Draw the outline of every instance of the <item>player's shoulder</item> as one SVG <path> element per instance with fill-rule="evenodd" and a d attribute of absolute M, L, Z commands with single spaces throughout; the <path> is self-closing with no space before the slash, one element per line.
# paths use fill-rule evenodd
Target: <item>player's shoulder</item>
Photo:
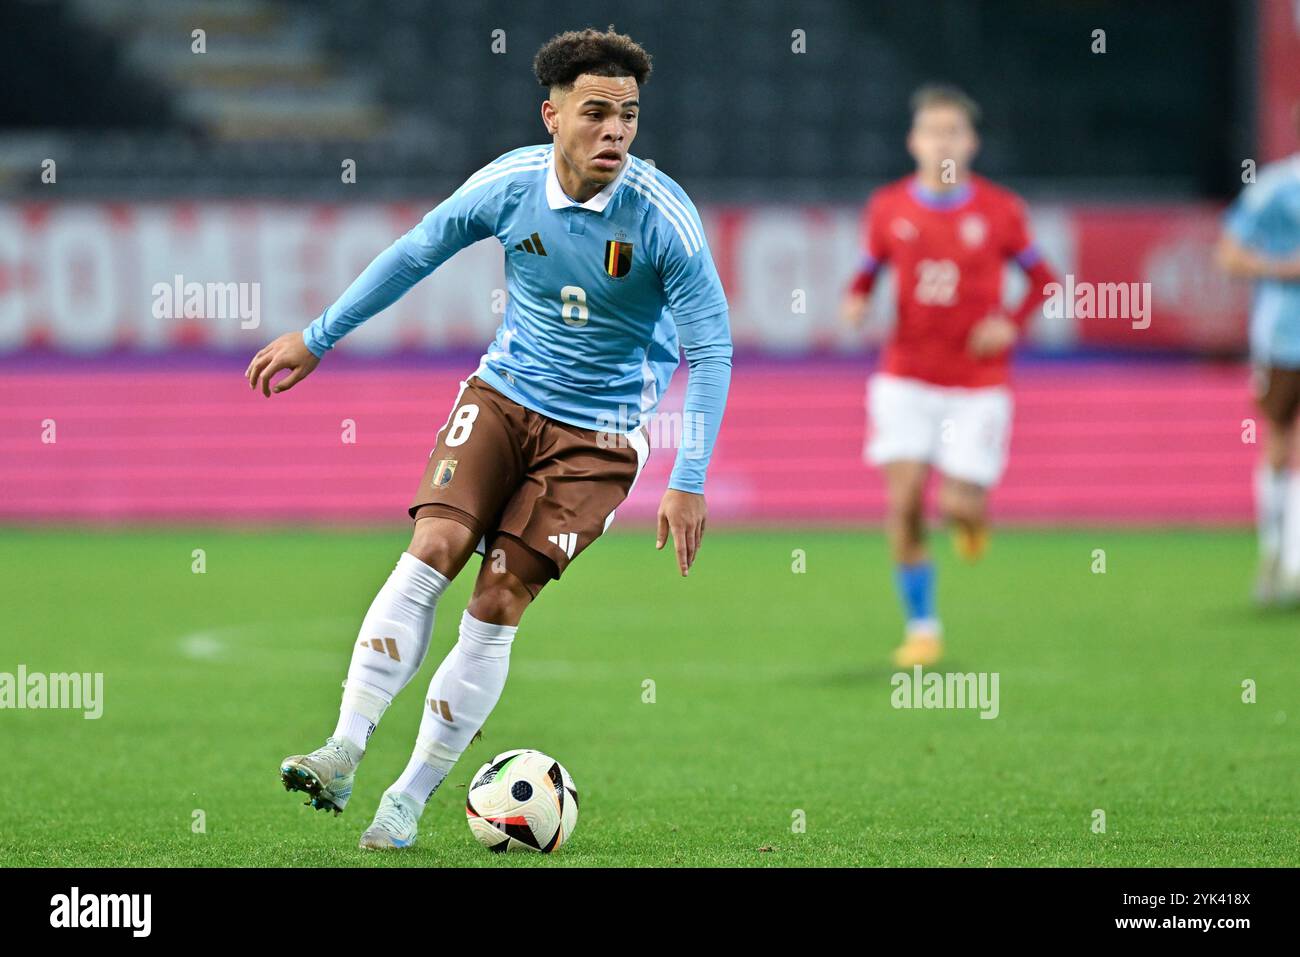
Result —
<path fill-rule="evenodd" d="M 971 174 L 972 185 L 979 202 L 991 207 L 1006 210 L 1014 211 L 1023 209 L 1026 204 L 1022 197 L 1011 189 L 984 177 L 975 174 Z"/>
<path fill-rule="evenodd" d="M 553 145 L 549 143 L 516 148 L 504 153 L 480 168 L 468 177 L 457 192 L 464 194 L 486 191 L 507 191 L 518 186 L 539 181 L 544 177 L 550 160 Z"/>
<path fill-rule="evenodd" d="M 1241 195 L 1248 204 L 1260 205 L 1285 195 L 1290 197 L 1300 193 L 1300 152 L 1260 167 L 1254 183 L 1247 186 Z"/>
<path fill-rule="evenodd" d="M 1300 185 L 1300 152 L 1261 166 L 1257 176 L 1257 185 L 1265 182 L 1286 185 Z"/>
<path fill-rule="evenodd" d="M 675 199 L 679 205 L 694 210 L 694 205 L 686 191 L 678 182 L 650 161 L 628 154 L 626 171 L 624 181 L 635 192 L 647 200 L 656 196 Z"/>
<path fill-rule="evenodd" d="M 905 199 L 908 195 L 908 189 L 913 177 L 909 175 L 884 184 L 873 190 L 867 197 L 866 208 L 886 209 Z"/>
<path fill-rule="evenodd" d="M 688 253 L 692 255 L 704 247 L 704 233 L 698 210 L 683 187 L 654 164 L 629 154 L 623 182 L 646 219 L 665 221 L 680 238 Z"/>

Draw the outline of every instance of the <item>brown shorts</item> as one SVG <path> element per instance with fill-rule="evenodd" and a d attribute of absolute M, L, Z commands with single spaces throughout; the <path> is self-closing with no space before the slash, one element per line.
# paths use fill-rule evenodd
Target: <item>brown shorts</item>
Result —
<path fill-rule="evenodd" d="M 463 385 L 447 422 L 442 428 L 408 512 L 412 516 L 443 516 L 465 525 L 480 540 L 479 551 L 500 560 L 535 592 L 550 578 L 559 578 L 569 563 L 608 528 L 616 508 L 627 498 L 649 451 L 644 429 L 626 436 L 585 429 L 552 419 L 517 403 L 473 375 Z"/>
<path fill-rule="evenodd" d="M 1300 369 L 1260 365 L 1253 369 L 1253 383 L 1256 401 L 1271 423 L 1288 426 L 1295 420 L 1300 407 Z"/>

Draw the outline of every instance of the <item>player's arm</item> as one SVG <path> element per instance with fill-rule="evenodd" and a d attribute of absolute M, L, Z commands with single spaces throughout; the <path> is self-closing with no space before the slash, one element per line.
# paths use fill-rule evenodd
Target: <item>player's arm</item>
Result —
<path fill-rule="evenodd" d="M 1215 260 L 1219 267 L 1231 276 L 1252 280 L 1266 279 L 1284 281 L 1300 281 L 1300 256 L 1285 258 L 1271 256 L 1258 252 L 1236 238 L 1229 230 L 1225 230 L 1215 248 Z"/>
<path fill-rule="evenodd" d="M 1021 268 L 1027 279 L 1026 293 L 1016 307 L 1007 314 L 997 313 L 982 320 L 973 327 L 968 342 L 968 348 L 975 356 L 988 356 L 997 354 L 1011 348 L 1026 331 L 1030 323 L 1059 284 L 1054 272 L 1046 262 L 1030 236 L 1026 214 L 1023 205 L 1017 202 L 1012 211 L 1004 254 Z"/>
<path fill-rule="evenodd" d="M 866 319 L 871 294 L 878 275 L 888 257 L 883 215 L 878 198 L 874 196 L 864 209 L 862 229 L 862 250 L 857 269 L 841 301 L 840 320 L 852 328 L 860 327 Z"/>
<path fill-rule="evenodd" d="M 667 301 L 688 366 L 688 380 L 683 409 L 682 440 L 665 494 L 658 510 L 656 549 L 662 549 L 671 532 L 680 573 L 686 576 L 695 560 L 705 528 L 707 509 L 704 494 L 705 476 L 723 416 L 731 375 L 732 349 L 727 302 L 695 208 L 684 192 L 675 194 L 678 214 L 660 230 L 661 244 L 657 259 Z"/>
<path fill-rule="evenodd" d="M 729 328 L 728 311 L 724 310 L 677 323 L 678 334 L 688 365 L 688 381 L 683 407 L 682 439 L 666 491 L 659 509 L 656 548 L 662 549 L 671 531 L 681 574 L 686 575 L 694 561 L 705 529 L 707 509 L 704 494 L 705 475 L 724 413 L 731 375 L 733 349 Z"/>
<path fill-rule="evenodd" d="M 1277 256 L 1264 253 L 1259 247 L 1267 236 L 1277 232 L 1279 211 L 1278 204 L 1279 194 L 1272 179 L 1261 178 L 1260 182 L 1247 187 L 1229 208 L 1225 216 L 1223 232 L 1215 248 L 1215 259 L 1218 266 L 1229 275 L 1250 280 L 1300 281 L 1300 256 Z"/>
<path fill-rule="evenodd" d="M 259 388 L 265 396 L 285 391 L 313 371 L 323 356 L 345 335 L 402 297 L 407 291 L 461 249 L 493 233 L 497 190 L 477 182 L 482 170 L 456 192 L 428 213 L 422 221 L 378 255 L 333 304 L 303 331 L 284 334 L 256 353 L 245 372 L 251 388 Z M 290 373 L 272 388 L 271 380 L 279 371 L 288 369 Z"/>

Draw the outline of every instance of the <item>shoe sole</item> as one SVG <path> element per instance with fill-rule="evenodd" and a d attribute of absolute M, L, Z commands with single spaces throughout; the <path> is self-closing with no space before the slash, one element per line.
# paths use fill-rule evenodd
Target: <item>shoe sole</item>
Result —
<path fill-rule="evenodd" d="M 924 668 L 932 667 L 943 659 L 943 649 L 941 648 L 931 654 L 925 655 L 917 655 L 913 654 L 901 656 L 897 655 L 891 656 L 895 666 L 902 668 L 911 668 L 919 665 Z"/>
<path fill-rule="evenodd" d="M 305 803 L 317 810 L 334 811 L 336 816 L 341 815 L 343 807 L 335 802 L 335 795 L 324 787 L 317 776 L 307 768 L 297 765 L 283 765 L 280 770 L 282 783 L 287 791 L 302 791 L 312 799 Z"/>
<path fill-rule="evenodd" d="M 358 846 L 361 850 L 380 851 L 391 851 L 407 849 L 413 846 L 415 842 L 414 837 L 409 841 L 401 842 L 394 838 L 384 836 L 389 843 L 383 844 L 366 844 L 364 834 Z"/>

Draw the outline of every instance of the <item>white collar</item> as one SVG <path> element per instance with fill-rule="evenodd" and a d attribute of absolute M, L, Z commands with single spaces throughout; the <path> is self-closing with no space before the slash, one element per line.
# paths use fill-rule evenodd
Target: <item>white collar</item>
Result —
<path fill-rule="evenodd" d="M 627 155 L 617 177 L 585 202 L 580 203 L 570 198 L 565 192 L 559 182 L 555 164 L 555 151 L 553 147 L 548 156 L 546 191 L 549 208 L 554 210 L 573 206 L 577 206 L 597 212 L 603 212 L 620 186 L 632 161 L 631 154 Z"/>

